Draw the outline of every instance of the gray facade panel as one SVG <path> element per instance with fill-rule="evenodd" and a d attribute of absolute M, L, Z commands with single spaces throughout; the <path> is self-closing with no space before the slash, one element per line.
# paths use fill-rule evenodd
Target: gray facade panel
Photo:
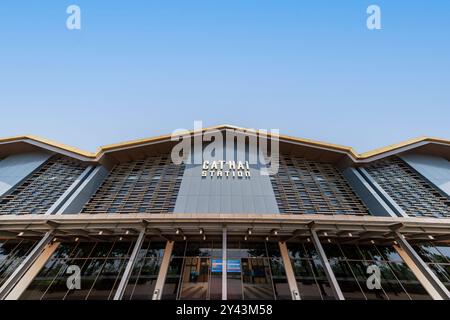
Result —
<path fill-rule="evenodd" d="M 46 161 L 50 158 L 52 154 L 45 152 L 31 152 L 27 153 L 11 155 L 4 159 L 0 161 L 0 196 L 5 194 L 12 189 L 38 168 Z"/>
<path fill-rule="evenodd" d="M 251 166 L 250 170 L 251 174 L 251 178 L 213 177 L 202 177 L 202 165 L 186 165 L 186 167 L 175 207 L 174 213 L 243 213 L 268 214 L 279 213 L 279 211 L 275 196 L 269 176 L 261 176 L 258 166 Z"/>
<path fill-rule="evenodd" d="M 441 191 L 450 196 L 450 162 L 445 159 L 440 157 L 427 155 L 417 154 L 409 154 L 399 157 L 407 163 L 425 178 L 432 184 Z"/>

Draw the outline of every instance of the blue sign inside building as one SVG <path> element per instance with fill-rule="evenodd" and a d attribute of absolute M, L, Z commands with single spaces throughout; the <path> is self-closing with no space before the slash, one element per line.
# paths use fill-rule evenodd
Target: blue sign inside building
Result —
<path fill-rule="evenodd" d="M 232 259 L 227 261 L 227 272 L 230 273 L 240 273 L 241 271 L 241 263 L 240 259 Z M 221 259 L 212 259 L 212 265 L 211 272 L 214 273 L 222 273 L 223 267 L 223 260 Z"/>

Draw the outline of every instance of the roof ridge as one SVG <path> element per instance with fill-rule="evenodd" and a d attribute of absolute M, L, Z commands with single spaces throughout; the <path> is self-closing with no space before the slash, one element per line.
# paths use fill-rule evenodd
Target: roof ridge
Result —
<path fill-rule="evenodd" d="M 133 140 L 101 146 L 94 152 L 90 152 L 48 139 L 33 135 L 21 135 L 4 138 L 0 138 L 0 144 L 17 142 L 31 140 L 51 147 L 56 148 L 70 152 L 80 156 L 95 160 L 102 156 L 104 153 L 124 148 L 130 148 L 148 143 L 171 139 L 171 134 L 167 134 L 158 136 Z M 335 144 L 309 139 L 293 137 L 279 134 L 280 140 L 284 140 L 294 142 L 345 152 L 357 160 L 363 160 L 389 152 L 404 148 L 418 143 L 425 142 L 444 144 L 450 145 L 450 140 L 425 136 L 421 136 L 403 141 L 362 153 L 356 152 L 352 147 Z M 233 129 L 238 130 L 247 131 L 256 129 L 245 128 L 226 124 L 202 128 L 202 132 L 213 130 Z M 193 134 L 199 131 L 191 130 L 188 133 Z M 268 133 L 269 138 L 272 135 Z"/>

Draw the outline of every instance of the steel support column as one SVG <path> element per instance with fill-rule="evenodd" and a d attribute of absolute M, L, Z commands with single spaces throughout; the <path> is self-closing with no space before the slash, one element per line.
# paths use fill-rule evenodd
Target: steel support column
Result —
<path fill-rule="evenodd" d="M 132 272 L 135 265 L 138 254 L 141 248 L 145 238 L 145 233 L 146 233 L 145 229 L 140 232 L 140 233 L 137 239 L 133 250 L 121 280 L 114 297 L 114 300 L 121 300 L 125 292 L 125 290 Z"/>
<path fill-rule="evenodd" d="M 0 290 L 0 300 L 4 300 L 18 282 L 22 278 L 39 256 L 48 244 L 52 241 L 53 237 L 53 231 L 48 231 L 43 237 L 35 246 L 30 253 L 22 262 L 11 275 L 4 283 Z"/>
<path fill-rule="evenodd" d="M 427 291 L 434 300 L 450 300 L 450 292 L 443 284 L 434 273 L 422 259 L 405 238 L 400 232 L 396 231 L 395 233 L 397 240 L 398 246 L 394 245 L 394 247 L 405 262 L 410 268 Z"/>
<path fill-rule="evenodd" d="M 337 300 L 345 300 L 344 296 L 337 281 L 327 257 L 321 243 L 316 231 L 313 229 L 310 230 L 313 242 L 323 266 L 328 280 L 333 291 L 334 295 Z"/>
<path fill-rule="evenodd" d="M 47 244 L 42 252 L 36 260 L 27 271 L 10 292 L 4 300 L 19 300 L 22 295 L 42 269 L 53 254 L 58 248 L 60 246 L 60 242 L 53 242 L 48 244 Z"/>
<path fill-rule="evenodd" d="M 155 287 L 153 296 L 152 300 L 161 300 L 162 294 L 164 287 L 171 258 L 174 245 L 174 241 L 167 241 L 167 243 L 165 249 L 164 254 L 160 268 L 157 280 Z"/>
<path fill-rule="evenodd" d="M 300 296 L 297 283 L 289 254 L 287 247 L 286 242 L 279 242 L 279 246 L 281 255 L 283 262 L 288 283 L 292 297 L 292 300 L 301 300 L 301 296 Z"/>
<path fill-rule="evenodd" d="M 227 260 L 227 228 L 223 226 L 222 246 L 222 300 L 224 301 L 228 300 L 227 283 L 227 265 L 228 267 Z"/>

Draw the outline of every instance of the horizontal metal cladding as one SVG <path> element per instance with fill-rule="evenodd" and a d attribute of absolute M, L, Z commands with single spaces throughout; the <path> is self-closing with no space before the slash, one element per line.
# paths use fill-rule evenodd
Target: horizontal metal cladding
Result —
<path fill-rule="evenodd" d="M 55 155 L 38 168 L 19 185 L 14 190 L 0 198 L 0 215 L 23 214 L 45 214 L 50 207 L 52 206 L 86 169 L 87 165 L 79 161 L 63 156 Z"/>
<path fill-rule="evenodd" d="M 339 170 L 332 164 L 316 162 L 298 156 L 290 155 L 280 156 L 280 165 L 279 172 L 275 175 L 271 176 L 272 183 L 280 212 L 291 214 L 323 214 L 332 215 L 339 214 L 362 215 L 368 215 L 369 211 L 352 189 Z"/>
<path fill-rule="evenodd" d="M 395 202 L 399 206 L 405 211 L 408 216 L 415 217 L 425 216 L 428 217 L 450 217 L 450 199 L 441 193 L 436 189 L 425 179 L 406 163 L 402 160 L 395 156 L 375 162 L 365 167 L 364 167 L 371 176 L 381 187 Z"/>
<path fill-rule="evenodd" d="M 177 165 L 172 162 L 168 153 L 156 156 L 151 156 L 145 159 L 118 164 L 112 170 L 104 182 L 94 194 L 84 207 L 81 213 L 88 213 L 92 214 L 101 213 L 117 213 L 121 214 L 136 213 L 168 213 L 173 212 L 181 181 L 184 171 L 184 165 Z"/>

